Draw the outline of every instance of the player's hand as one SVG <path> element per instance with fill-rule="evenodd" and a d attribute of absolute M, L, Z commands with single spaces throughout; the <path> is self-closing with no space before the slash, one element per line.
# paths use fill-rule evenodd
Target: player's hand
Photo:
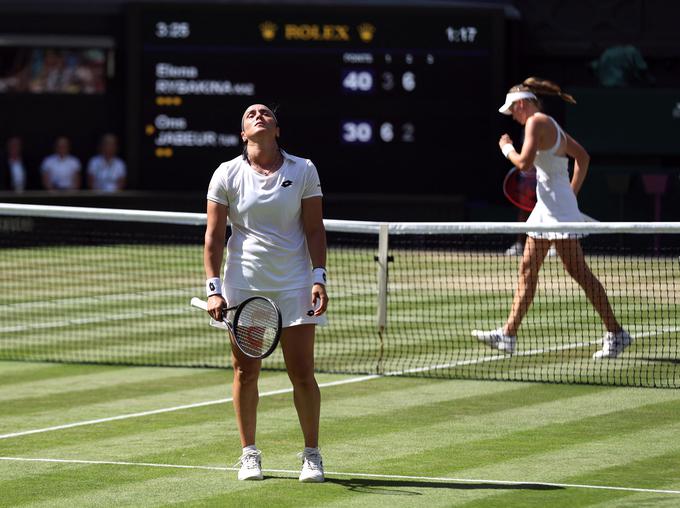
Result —
<path fill-rule="evenodd" d="M 513 144 L 513 142 L 509 135 L 506 133 L 500 137 L 498 144 L 500 149 L 501 148 L 506 144 L 511 143 L 509 144 Z"/>
<path fill-rule="evenodd" d="M 314 284 L 312 288 L 312 304 L 315 310 L 314 316 L 319 316 L 326 312 L 329 300 L 327 295 L 325 286 L 321 284 Z"/>
<path fill-rule="evenodd" d="M 222 296 L 218 294 L 209 297 L 207 303 L 207 311 L 212 318 L 216 321 L 222 321 L 222 309 L 226 307 L 226 302 Z"/>

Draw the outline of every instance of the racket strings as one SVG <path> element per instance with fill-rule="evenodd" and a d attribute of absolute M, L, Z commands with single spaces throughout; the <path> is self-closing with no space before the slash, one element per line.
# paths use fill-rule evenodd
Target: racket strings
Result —
<path fill-rule="evenodd" d="M 532 211 L 537 201 L 536 190 L 536 175 L 535 171 L 520 172 L 514 168 L 506 175 L 503 186 L 503 189 L 506 196 L 514 205 L 526 211 Z"/>
<path fill-rule="evenodd" d="M 279 319 L 277 310 L 267 301 L 263 299 L 255 299 L 246 303 L 240 311 L 234 326 L 235 338 L 242 350 L 247 354 L 253 356 L 259 356 L 268 351 L 275 343 L 277 337 L 279 325 Z"/>

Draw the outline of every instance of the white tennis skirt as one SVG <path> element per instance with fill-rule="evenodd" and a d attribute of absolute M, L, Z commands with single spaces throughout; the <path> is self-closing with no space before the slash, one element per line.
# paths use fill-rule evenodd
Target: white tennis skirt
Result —
<path fill-rule="evenodd" d="M 328 320 L 325 314 L 318 316 L 314 316 L 314 307 L 312 304 L 312 299 L 311 288 L 307 288 L 279 291 L 260 291 L 227 287 L 223 287 L 223 294 L 229 307 L 238 305 L 248 298 L 255 296 L 263 296 L 271 299 L 277 304 L 281 312 L 282 320 L 282 328 L 305 324 L 326 325 Z"/>

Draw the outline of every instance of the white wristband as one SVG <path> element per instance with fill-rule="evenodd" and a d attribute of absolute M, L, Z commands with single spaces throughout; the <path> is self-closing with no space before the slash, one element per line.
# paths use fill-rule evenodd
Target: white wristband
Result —
<path fill-rule="evenodd" d="M 501 150 L 503 154 L 506 158 L 509 158 L 509 154 L 513 151 L 515 151 L 514 147 L 512 143 L 505 143 L 501 148 Z"/>
<path fill-rule="evenodd" d="M 222 289 L 221 281 L 219 277 L 214 277 L 206 280 L 206 295 L 209 297 L 215 295 L 221 295 Z"/>
<path fill-rule="evenodd" d="M 313 280 L 313 284 L 320 284 L 325 286 L 327 283 L 327 273 L 324 267 L 315 267 L 312 272 Z"/>

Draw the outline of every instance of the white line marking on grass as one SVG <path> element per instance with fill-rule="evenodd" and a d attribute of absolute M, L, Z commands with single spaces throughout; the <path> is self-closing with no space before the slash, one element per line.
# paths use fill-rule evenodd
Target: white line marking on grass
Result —
<path fill-rule="evenodd" d="M 102 423 L 146 416 L 231 402 L 232 398 L 220 399 L 172 407 L 146 411 L 72 423 L 50 427 L 0 435 L 0 440 L 16 437 Z M 318 384 L 322 388 L 360 382 L 386 377 L 395 377 L 401 375 L 482 363 L 506 359 L 510 359 L 510 355 L 493 355 L 480 358 L 460 361 L 445 364 L 414 368 L 380 374 L 374 374 Z M 600 342 L 598 341 L 582 342 L 547 348 L 527 350 L 516 353 L 512 356 L 529 356 L 551 352 L 591 346 Z M 661 333 L 679 331 L 680 327 L 671 327 L 657 331 L 634 335 L 635 338 L 649 337 Z M 260 397 L 272 396 L 292 392 L 293 387 L 261 393 Z"/>
<path fill-rule="evenodd" d="M 165 408 L 96 419 L 77 422 L 49 427 L 18 432 L 0 435 L 0 439 L 4 439 L 59 430 L 108 422 L 147 416 L 177 411 L 226 403 L 233 401 L 232 397 L 220 399 L 189 404 Z M 359 382 L 382 377 L 378 375 L 368 375 L 318 384 L 320 388 L 323 388 Z M 265 392 L 258 395 L 261 397 L 271 396 L 293 392 L 292 387 Z"/>
<path fill-rule="evenodd" d="M 49 329 L 61 328 L 73 326 L 96 324 L 117 321 L 140 319 L 151 317 L 166 316 L 175 316 L 183 312 L 189 312 L 188 307 L 176 307 L 174 308 L 113 314 L 100 315 L 96 317 L 92 317 L 76 318 L 52 322 L 35 322 L 28 324 L 0 327 L 0 333 L 13 333 Z"/>
<path fill-rule="evenodd" d="M 50 300 L 31 301 L 14 303 L 7 304 L 0 306 L 0 313 L 26 309 L 36 310 L 36 308 L 63 307 L 85 305 L 89 306 L 102 303 L 117 302 L 129 302 L 132 300 L 147 300 L 152 297 L 168 297 L 172 296 L 185 297 L 196 292 L 197 287 L 188 287 L 184 288 L 170 289 L 147 291 L 102 295 L 93 295 L 85 297 L 73 297 Z"/>
<path fill-rule="evenodd" d="M 658 489 L 596 485 L 533 481 L 528 480 L 520 481 L 443 477 L 378 474 L 355 472 L 336 472 L 326 471 L 326 477 L 335 476 L 369 478 L 388 480 L 426 481 L 440 483 L 446 482 L 463 483 L 467 484 L 476 483 L 495 485 L 522 486 L 540 486 L 564 488 L 576 488 L 648 493 L 680 495 L 680 490 Z M 165 468 L 219 471 L 238 471 L 237 467 L 206 466 L 139 462 L 66 459 L 7 457 L 0 457 L 3 461 L 32 462 L 92 465 L 109 465 Z M 299 475 L 299 470 L 271 469 L 262 469 L 267 473 L 277 473 Z"/>
<path fill-rule="evenodd" d="M 594 341 L 574 343 L 560 346 L 554 346 L 547 348 L 542 348 L 516 352 L 512 355 L 497 354 L 468 360 L 461 360 L 454 362 L 424 367 L 414 368 L 403 371 L 402 373 L 412 373 L 451 368 L 503 360 L 509 360 L 513 357 L 531 356 L 551 352 L 587 347 L 602 342 L 599 340 Z M 399 375 L 399 373 L 387 373 L 384 375 Z"/>
<path fill-rule="evenodd" d="M 601 343 L 602 339 L 599 339 L 587 342 L 580 342 L 557 346 L 553 346 L 546 348 L 542 348 L 516 352 L 511 355 L 497 354 L 474 359 L 464 360 L 443 364 L 409 369 L 395 373 L 385 373 L 384 376 L 389 376 L 430 371 L 457 367 L 510 359 L 516 357 L 532 356 L 547 353 L 587 347 Z M 630 334 L 635 340 L 649 337 L 659 335 L 663 333 L 671 333 L 680 331 L 680 327 L 666 327 L 659 330 L 636 334 Z"/>

